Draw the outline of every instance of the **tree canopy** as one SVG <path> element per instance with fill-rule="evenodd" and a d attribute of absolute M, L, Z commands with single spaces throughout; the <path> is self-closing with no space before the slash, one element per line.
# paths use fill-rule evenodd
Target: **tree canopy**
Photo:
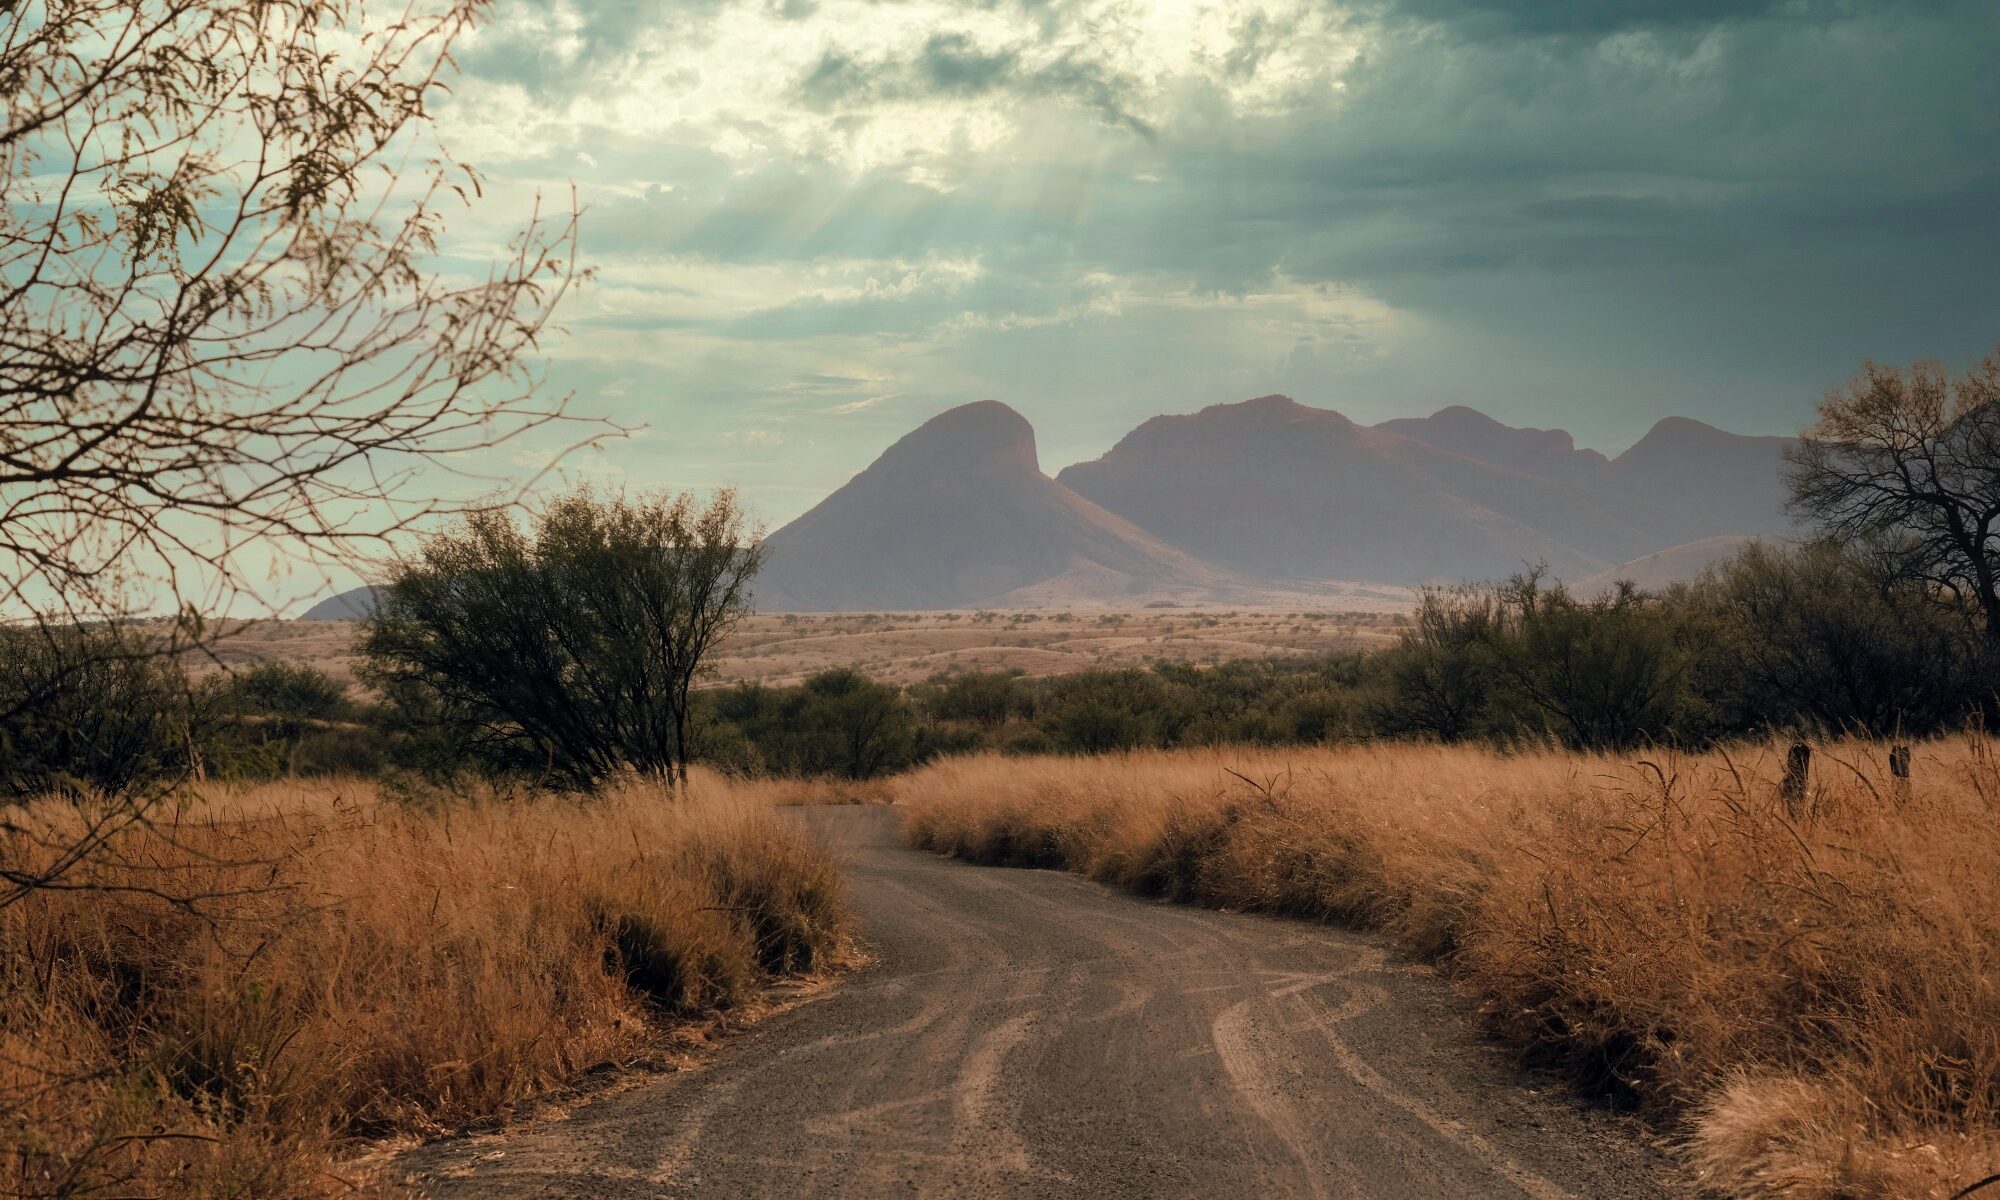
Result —
<path fill-rule="evenodd" d="M 472 513 L 457 530 L 427 539 L 420 554 L 401 564 L 381 592 L 362 644 L 370 679 L 421 723 L 433 727 L 495 765 L 584 791 L 623 769 L 685 780 L 690 741 L 691 691 L 715 644 L 748 609 L 750 581 L 761 562 L 761 550 L 732 492 L 723 491 L 704 503 L 689 494 L 604 499 L 580 490 L 557 500 L 527 530 L 504 512 Z"/>
<path fill-rule="evenodd" d="M 1894 577 L 1920 582 L 1958 600 L 1980 615 L 1989 636 L 2000 637 L 2000 348 L 1954 378 L 1936 361 L 1919 362 L 1907 371 L 1870 362 L 1847 386 L 1831 393 L 1820 403 L 1818 418 L 1789 456 L 1793 506 L 1831 540 L 1867 548 Z"/>

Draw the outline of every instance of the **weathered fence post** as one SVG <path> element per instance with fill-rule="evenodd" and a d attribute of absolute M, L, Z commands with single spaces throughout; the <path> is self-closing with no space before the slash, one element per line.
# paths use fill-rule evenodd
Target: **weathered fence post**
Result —
<path fill-rule="evenodd" d="M 1801 806 L 1806 794 L 1812 752 L 1809 745 L 1802 742 L 1791 745 L 1787 755 L 1785 773 L 1781 784 L 1780 793 L 1790 817 L 1797 819 L 1801 814 Z"/>
<path fill-rule="evenodd" d="M 1888 762 L 1894 794 L 1899 803 L 1908 802 L 1911 785 L 1911 748 L 1907 745 L 1895 745 L 1890 748 L 1888 755 Z"/>

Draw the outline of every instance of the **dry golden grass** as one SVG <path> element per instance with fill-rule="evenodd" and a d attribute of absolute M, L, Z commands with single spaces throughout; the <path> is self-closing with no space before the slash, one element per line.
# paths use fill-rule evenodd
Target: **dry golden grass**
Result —
<path fill-rule="evenodd" d="M 1778 799 L 1779 747 L 1691 757 L 1662 753 L 1624 758 L 1392 745 L 1333 750 L 1157 753 L 1100 759 L 968 759 L 937 764 L 900 782 L 910 842 L 977 861 L 1066 867 L 1142 892 L 1215 906 L 1286 913 L 1383 930 L 1413 954 L 1442 961 L 1499 1035 L 1588 1088 L 1646 1107 L 1686 1133 L 1689 1156 L 1710 1184 L 1729 1195 L 1807 1200 L 1945 1197 L 2000 1169 L 2000 776 L 1993 740 L 1977 738 L 1920 745 L 1911 794 L 1893 790 L 1881 748 L 1853 742 L 1820 747 L 1807 814 L 1793 820 Z"/>
<path fill-rule="evenodd" d="M 101 890 L 40 892 L 0 911 L 0 1195 L 142 1195 L 280 1197 L 347 1193 L 337 1162 L 361 1138 L 452 1129 L 599 1066 L 653 1053 L 667 1028 L 744 1003 L 771 977 L 812 972 L 836 959 L 848 939 L 842 886 L 835 864 L 799 830 L 715 777 L 701 777 L 687 802 L 637 785 L 595 801 L 466 802 L 423 813 L 380 800 L 366 783 L 292 784 L 194 798 L 171 820 L 119 840 L 108 860 L 72 878 Z M 32 860 L 29 838 L 17 832 L 0 852 L 11 863 Z M 59 828 L 74 812 L 50 805 L 26 816 Z"/>

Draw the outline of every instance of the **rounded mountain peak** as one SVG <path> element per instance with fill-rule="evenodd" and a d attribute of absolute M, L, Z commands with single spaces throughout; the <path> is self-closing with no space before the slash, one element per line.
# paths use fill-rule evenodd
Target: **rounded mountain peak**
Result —
<path fill-rule="evenodd" d="M 1501 422 L 1478 410 L 1465 405 L 1450 405 L 1436 411 L 1429 419 L 1431 422 L 1484 429 L 1507 428 Z"/>
<path fill-rule="evenodd" d="M 876 464 L 950 471 L 1004 470 L 1040 472 L 1034 430 L 1024 417 L 1003 402 L 983 400 L 955 407 L 934 417 L 895 443 L 878 459 Z"/>
<path fill-rule="evenodd" d="M 1270 394 L 1238 402 L 1212 405 L 1202 409 L 1189 419 L 1203 426 L 1251 429 L 1289 426 L 1301 421 L 1349 424 L 1347 418 L 1332 410 L 1312 408 L 1281 394 Z M 1184 418 L 1159 418 L 1176 422 Z"/>

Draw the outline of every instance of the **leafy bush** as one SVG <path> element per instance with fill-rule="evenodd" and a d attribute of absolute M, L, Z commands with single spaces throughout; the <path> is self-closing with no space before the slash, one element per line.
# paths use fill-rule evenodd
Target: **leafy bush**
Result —
<path fill-rule="evenodd" d="M 263 780 L 289 775 L 376 774 L 385 766 L 387 747 L 384 731 L 373 721 L 375 713 L 354 701 L 345 685 L 312 666 L 272 662 L 211 681 L 204 693 L 205 707 L 215 718 L 203 744 L 203 758 L 210 776 L 235 780 Z"/>
<path fill-rule="evenodd" d="M 188 776 L 198 713 L 179 666 L 139 633 L 115 624 L 84 625 L 40 623 L 26 627 L 0 628 L 0 795 L 17 800 L 48 793 L 86 791 L 114 794 Z"/>
<path fill-rule="evenodd" d="M 901 770 L 917 761 L 917 728 L 913 706 L 900 689 L 870 680 L 853 669 L 840 668 L 818 673 L 797 688 L 773 688 L 755 685 L 720 690 L 703 697 L 704 719 L 737 730 L 767 770 L 783 775 L 836 775 L 851 779 L 871 778 Z M 710 734 L 714 746 L 731 744 L 720 732 Z"/>
<path fill-rule="evenodd" d="M 1496 590 L 1498 620 L 1488 632 L 1487 659 L 1499 721 L 1525 733 L 1544 735 L 1574 749 L 1607 749 L 1688 738 L 1699 720 L 1698 701 L 1690 686 L 1699 648 L 1696 622 L 1688 609 L 1621 586 L 1610 596 L 1588 600 L 1576 599 L 1560 586 L 1545 587 L 1533 572 Z"/>
<path fill-rule="evenodd" d="M 1766 726 L 1864 732 L 1884 736 L 1950 727 L 1992 702 L 1995 675 L 1976 623 L 1912 585 L 1885 572 L 1871 559 L 1824 544 L 1789 552 L 1754 545 L 1711 575 L 1683 601 L 1711 612 L 1719 639 L 1710 646 L 1702 687 L 1722 708 L 1722 726 L 1735 732 Z"/>
<path fill-rule="evenodd" d="M 756 537 L 730 491 L 701 504 L 690 494 L 603 499 L 580 490 L 555 501 L 526 531 L 504 512 L 475 513 L 459 529 L 427 540 L 419 556 L 398 566 L 380 596 L 364 636 L 365 674 L 396 711 L 391 721 L 406 738 L 403 761 L 440 775 L 467 768 L 526 776 L 585 792 L 626 771 L 686 781 L 694 718 L 693 688 L 714 645 L 746 609 L 748 582 L 760 563 Z"/>

